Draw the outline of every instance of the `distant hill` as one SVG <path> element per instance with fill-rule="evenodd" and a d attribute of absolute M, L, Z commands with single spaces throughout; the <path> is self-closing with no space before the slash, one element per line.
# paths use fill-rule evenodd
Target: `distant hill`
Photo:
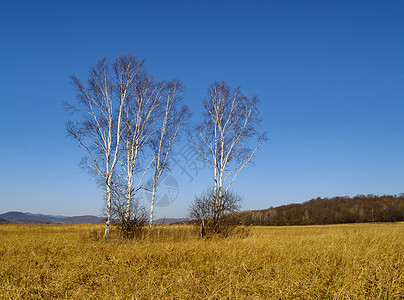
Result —
<path fill-rule="evenodd" d="M 7 219 L 0 217 L 0 224 L 6 224 L 15 223 Z"/>
<path fill-rule="evenodd" d="M 158 219 L 153 221 L 153 224 L 163 225 L 168 224 L 178 224 L 185 223 L 189 221 L 189 219 L 185 218 L 160 218 Z"/>
<path fill-rule="evenodd" d="M 50 216 L 39 214 L 24 213 L 15 211 L 11 211 L 3 214 L 0 214 L 0 217 L 13 223 L 26 224 L 43 224 L 52 223 L 57 219 L 55 218 Z"/>
<path fill-rule="evenodd" d="M 105 218 L 103 218 L 91 215 L 85 215 L 81 216 L 63 217 L 57 219 L 57 223 L 64 224 L 76 224 L 95 223 L 100 223 L 104 222 Z"/>
<path fill-rule="evenodd" d="M 27 224 L 73 224 L 96 223 L 100 223 L 105 219 L 91 215 L 77 216 L 70 217 L 62 216 L 53 216 L 41 214 L 33 214 L 26 212 L 26 213 L 14 211 L 0 214 L 0 224 L 8 223 Z"/>
<path fill-rule="evenodd" d="M 105 218 L 89 215 L 66 217 L 68 216 L 54 216 L 50 215 L 26 213 L 16 211 L 12 211 L 6 213 L 0 214 L 0 224 L 14 223 L 17 224 L 75 224 L 98 223 L 103 223 L 105 220 Z M 153 224 L 160 224 L 160 225 L 186 222 L 189 220 L 185 218 L 161 218 L 153 221 Z"/>

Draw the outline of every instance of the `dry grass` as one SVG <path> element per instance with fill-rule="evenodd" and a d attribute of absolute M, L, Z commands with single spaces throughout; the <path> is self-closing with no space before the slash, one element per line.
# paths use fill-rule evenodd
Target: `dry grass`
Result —
<path fill-rule="evenodd" d="M 139 241 L 124 242 L 117 239 L 106 241 L 99 239 L 102 233 L 102 225 L 56 226 L 0 225 L 0 299 L 181 299 L 297 299 L 404 299 L 404 223 L 391 224 L 369 224 L 292 227 L 252 227 L 248 236 L 223 239 L 200 240 L 189 226 L 162 226 L 153 232 L 153 236 Z"/>

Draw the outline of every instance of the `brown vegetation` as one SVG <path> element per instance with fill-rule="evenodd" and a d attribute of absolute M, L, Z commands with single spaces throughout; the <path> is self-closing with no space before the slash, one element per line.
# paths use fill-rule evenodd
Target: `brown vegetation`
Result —
<path fill-rule="evenodd" d="M 103 231 L 101 225 L 0 225 L 0 299 L 9 299 L 216 299 L 400 299 L 404 298 L 404 223 L 390 224 L 364 224 L 291 227 L 251 227 L 249 235 L 235 236 L 224 239 L 214 238 L 201 240 L 191 225 L 157 226 L 151 235 L 132 241 L 121 241 L 112 231 L 110 240 L 102 240 Z"/>

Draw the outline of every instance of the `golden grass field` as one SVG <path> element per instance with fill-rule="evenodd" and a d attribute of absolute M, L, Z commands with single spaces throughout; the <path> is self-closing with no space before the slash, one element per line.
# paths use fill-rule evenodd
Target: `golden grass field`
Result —
<path fill-rule="evenodd" d="M 363 224 L 320 226 L 282 227 L 250 227 L 248 234 L 224 239 L 217 238 L 200 240 L 191 225 L 162 226 L 155 229 L 151 237 L 136 241 L 124 241 L 113 238 L 107 241 L 101 239 L 103 227 L 99 225 L 0 225 L 0 299 L 212 299 L 404 299 L 404 223 L 390 224 Z"/>

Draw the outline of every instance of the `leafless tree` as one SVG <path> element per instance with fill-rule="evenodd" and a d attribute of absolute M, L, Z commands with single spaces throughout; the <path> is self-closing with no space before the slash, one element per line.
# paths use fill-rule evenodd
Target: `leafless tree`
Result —
<path fill-rule="evenodd" d="M 190 115 L 188 107 L 184 105 L 180 107 L 180 102 L 182 98 L 183 86 L 179 80 L 174 80 L 172 81 L 164 82 L 164 96 L 161 102 L 161 110 L 160 121 L 158 124 L 159 128 L 156 132 L 155 138 L 151 139 L 150 144 L 154 154 L 154 174 L 151 192 L 151 199 L 149 225 L 150 230 L 152 227 L 154 208 L 155 197 L 158 180 L 167 166 L 170 151 L 179 133 L 181 127 L 186 122 Z"/>
<path fill-rule="evenodd" d="M 257 150 L 266 139 L 265 133 L 261 134 L 256 130 L 259 123 L 257 107 L 258 99 L 255 95 L 250 99 L 241 93 L 239 87 L 233 90 L 223 81 L 221 82 L 215 81 L 208 87 L 208 97 L 203 101 L 204 115 L 204 121 L 195 127 L 189 136 L 191 142 L 204 160 L 212 167 L 214 184 L 213 193 L 214 201 L 213 218 L 216 232 L 220 232 L 221 220 L 223 213 L 223 199 L 239 173 L 253 158 Z"/>
<path fill-rule="evenodd" d="M 66 104 L 67 109 L 80 115 L 76 122 L 70 121 L 66 124 L 68 135 L 78 142 L 79 146 L 86 151 L 87 155 L 83 161 L 83 165 L 100 178 L 103 183 L 102 186 L 106 194 L 107 202 L 105 231 L 104 238 L 108 237 L 111 219 L 112 192 L 113 190 L 113 177 L 119 156 L 120 142 L 121 140 L 125 108 L 126 103 L 130 101 L 135 79 L 139 73 L 143 71 L 143 61 L 139 61 L 133 56 L 120 56 L 111 64 L 107 62 L 106 58 L 102 58 L 90 70 L 88 79 L 85 85 L 76 76 L 72 76 L 72 80 L 77 92 L 76 97 L 77 95 L 78 105 Z"/>
<path fill-rule="evenodd" d="M 129 215 L 129 219 L 127 216 L 128 214 L 126 204 L 126 193 L 113 193 L 113 198 L 111 212 L 111 217 L 115 220 L 119 221 L 118 226 L 123 238 L 127 239 L 131 239 L 137 237 L 141 237 L 142 233 L 144 229 L 144 225 L 147 220 L 147 212 L 146 207 L 139 202 L 136 198 L 132 197 L 130 204 Z"/>
<path fill-rule="evenodd" d="M 201 237 L 203 238 L 205 235 L 207 230 L 211 230 L 216 231 L 216 227 L 215 217 L 217 208 L 216 207 L 215 195 L 213 189 L 209 189 L 199 197 L 195 197 L 194 201 L 189 205 L 188 210 L 188 215 L 191 219 L 195 219 L 199 221 L 201 226 Z M 222 197 L 221 205 L 220 209 L 223 215 L 234 213 L 240 210 L 242 200 L 240 196 L 230 191 L 226 191 L 228 192 Z M 230 225 L 235 225 L 233 224 L 227 224 Z"/>

